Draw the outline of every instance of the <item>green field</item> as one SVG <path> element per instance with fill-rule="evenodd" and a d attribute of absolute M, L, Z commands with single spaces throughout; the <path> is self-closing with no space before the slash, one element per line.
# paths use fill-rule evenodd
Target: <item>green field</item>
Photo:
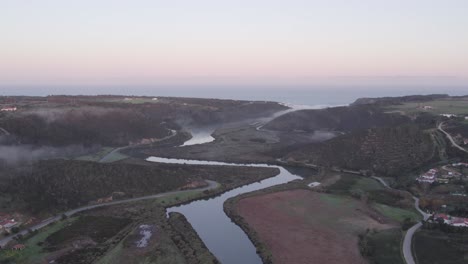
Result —
<path fill-rule="evenodd" d="M 426 112 L 436 114 L 449 114 L 464 115 L 468 115 L 468 99 L 462 100 L 464 99 L 459 99 L 455 100 L 439 100 L 417 103 L 404 103 L 401 105 L 393 105 L 387 109 L 391 111 L 401 111 L 407 114 L 413 114 L 422 112 Z M 429 106 L 433 109 L 424 109 L 420 106 Z"/>
<path fill-rule="evenodd" d="M 358 181 L 360 177 L 355 175 L 341 175 L 340 179 L 331 185 L 326 188 L 329 190 L 333 193 L 344 194 L 348 194 L 349 192 Z"/>
<path fill-rule="evenodd" d="M 48 245 L 53 247 L 61 245 L 65 242 L 76 238 L 82 236 L 90 237 L 94 241 L 98 243 L 104 242 L 118 233 L 122 229 L 129 224 L 132 220 L 121 218 L 117 218 L 105 216 L 81 216 L 72 224 L 65 227 L 47 237 L 46 241 Z"/>
<path fill-rule="evenodd" d="M 468 263 L 468 252 L 466 249 L 468 246 L 468 237 L 466 234 L 454 233 L 447 233 L 437 230 L 427 230 L 423 229 L 415 233 L 414 244 L 414 249 L 417 261 L 420 264 L 455 264 Z"/>
<path fill-rule="evenodd" d="M 374 179 L 370 178 L 363 177 L 359 177 L 354 183 L 351 187 L 351 191 L 353 190 L 372 191 L 380 190 L 384 189 L 384 188 L 381 183 L 380 183 Z"/>
<path fill-rule="evenodd" d="M 414 222 L 420 221 L 422 218 L 420 214 L 414 211 L 410 210 L 403 209 L 386 205 L 377 203 L 374 203 L 372 206 L 378 211 L 385 216 L 393 220 L 403 223 L 406 218 L 409 218 Z"/>
<path fill-rule="evenodd" d="M 109 163 L 110 163 L 118 161 L 129 158 L 130 157 L 118 151 L 114 151 L 116 152 L 109 153 L 106 157 L 105 161 L 102 162 Z"/>
<path fill-rule="evenodd" d="M 76 158 L 76 160 L 88 161 L 92 161 L 96 162 L 100 161 L 103 157 L 107 155 L 115 149 L 111 147 L 103 147 L 100 151 L 87 155 L 81 156 Z"/>
<path fill-rule="evenodd" d="M 370 246 L 373 248 L 373 253 L 369 258 L 371 261 L 371 263 L 388 264 L 403 264 L 405 263 L 402 257 L 400 248 L 403 235 L 402 231 L 399 229 L 389 229 L 387 230 L 383 230 L 376 233 L 369 234 L 368 237 Z"/>

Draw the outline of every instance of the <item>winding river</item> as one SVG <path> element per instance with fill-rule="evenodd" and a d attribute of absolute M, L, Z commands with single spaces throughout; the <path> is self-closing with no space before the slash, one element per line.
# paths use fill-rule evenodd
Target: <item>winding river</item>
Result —
<path fill-rule="evenodd" d="M 158 158 L 160 157 L 148 157 L 148 161 L 164 163 L 198 165 L 231 166 L 265 167 L 278 168 L 280 173 L 274 177 L 240 187 L 224 193 L 208 200 L 197 200 L 185 205 L 168 208 L 168 212 L 175 212 L 182 213 L 191 224 L 210 251 L 214 254 L 221 263 L 226 264 L 236 264 L 240 263 L 251 264 L 261 264 L 262 260 L 256 252 L 256 248 L 241 228 L 231 221 L 229 217 L 224 212 L 223 205 L 226 200 L 241 194 L 259 190 L 273 186 L 286 183 L 298 179 L 303 179 L 299 176 L 292 174 L 282 167 L 264 164 L 240 164 L 210 161 Z"/>

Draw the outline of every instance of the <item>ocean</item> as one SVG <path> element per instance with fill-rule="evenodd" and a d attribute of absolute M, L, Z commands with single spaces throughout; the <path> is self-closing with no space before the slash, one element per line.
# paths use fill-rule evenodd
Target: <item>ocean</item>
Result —
<path fill-rule="evenodd" d="M 179 87 L 175 88 L 165 87 L 137 86 L 85 86 L 81 87 L 75 86 L 55 86 L 51 87 L 43 86 L 38 87 L 0 87 L 0 95 L 18 95 L 43 96 L 55 94 L 65 95 L 88 95 L 109 94 L 135 96 L 162 96 L 181 97 L 212 98 L 242 100 L 273 101 L 296 105 L 319 106 L 324 106 L 345 105 L 354 102 L 357 98 L 366 97 L 402 96 L 406 95 L 442 93 L 455 96 L 468 95 L 468 87 L 431 87 L 399 86 L 385 87 L 381 86 L 375 87 L 358 87 L 348 86 L 318 87 L 314 86 L 308 87 L 304 86 L 300 87 L 248 87 L 244 86 L 234 87 Z"/>

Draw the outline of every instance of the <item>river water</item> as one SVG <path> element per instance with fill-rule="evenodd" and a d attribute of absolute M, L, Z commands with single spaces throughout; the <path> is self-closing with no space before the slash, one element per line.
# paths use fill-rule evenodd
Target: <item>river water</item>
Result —
<path fill-rule="evenodd" d="M 286 183 L 298 179 L 303 179 L 299 176 L 292 174 L 282 167 L 263 164 L 239 164 L 209 161 L 175 159 L 171 159 L 155 157 L 148 157 L 148 161 L 164 163 L 197 165 L 230 166 L 240 166 L 277 168 L 281 171 L 277 176 L 231 190 L 208 200 L 197 200 L 185 205 L 168 208 L 167 212 L 175 212 L 182 213 L 187 219 L 211 252 L 215 255 L 220 262 L 224 264 L 262 264 L 261 259 L 257 253 L 255 247 L 241 228 L 231 221 L 229 217 L 224 212 L 223 205 L 226 200 L 241 194 L 259 190 L 273 186 Z"/>
<path fill-rule="evenodd" d="M 211 133 L 213 133 L 215 129 L 213 128 L 207 128 L 201 129 L 191 128 L 193 129 L 188 129 L 191 134 L 192 134 L 192 138 L 184 142 L 182 146 L 189 146 L 194 145 L 203 144 L 211 142 L 215 140 Z"/>

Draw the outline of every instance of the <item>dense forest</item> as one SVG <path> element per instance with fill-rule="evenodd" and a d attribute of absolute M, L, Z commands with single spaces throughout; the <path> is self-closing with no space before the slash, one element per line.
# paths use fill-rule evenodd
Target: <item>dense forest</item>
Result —
<path fill-rule="evenodd" d="M 309 132 L 317 130 L 325 130 L 349 132 L 354 130 L 385 126 L 395 126 L 409 122 L 409 118 L 398 114 L 391 114 L 385 113 L 379 107 L 365 106 L 338 107 L 315 110 L 304 110 L 292 112 L 279 117 L 268 123 L 263 128 L 280 131 L 304 131 Z"/>
<path fill-rule="evenodd" d="M 328 166 L 336 166 L 342 168 L 356 170 L 367 170 L 386 175 L 395 176 L 402 172 L 408 171 L 422 166 L 434 158 L 435 150 L 430 134 L 423 131 L 416 125 L 402 125 L 404 126 L 372 128 L 338 137 L 322 143 L 316 144 L 311 144 L 294 151 L 287 155 L 288 158 Z"/>

